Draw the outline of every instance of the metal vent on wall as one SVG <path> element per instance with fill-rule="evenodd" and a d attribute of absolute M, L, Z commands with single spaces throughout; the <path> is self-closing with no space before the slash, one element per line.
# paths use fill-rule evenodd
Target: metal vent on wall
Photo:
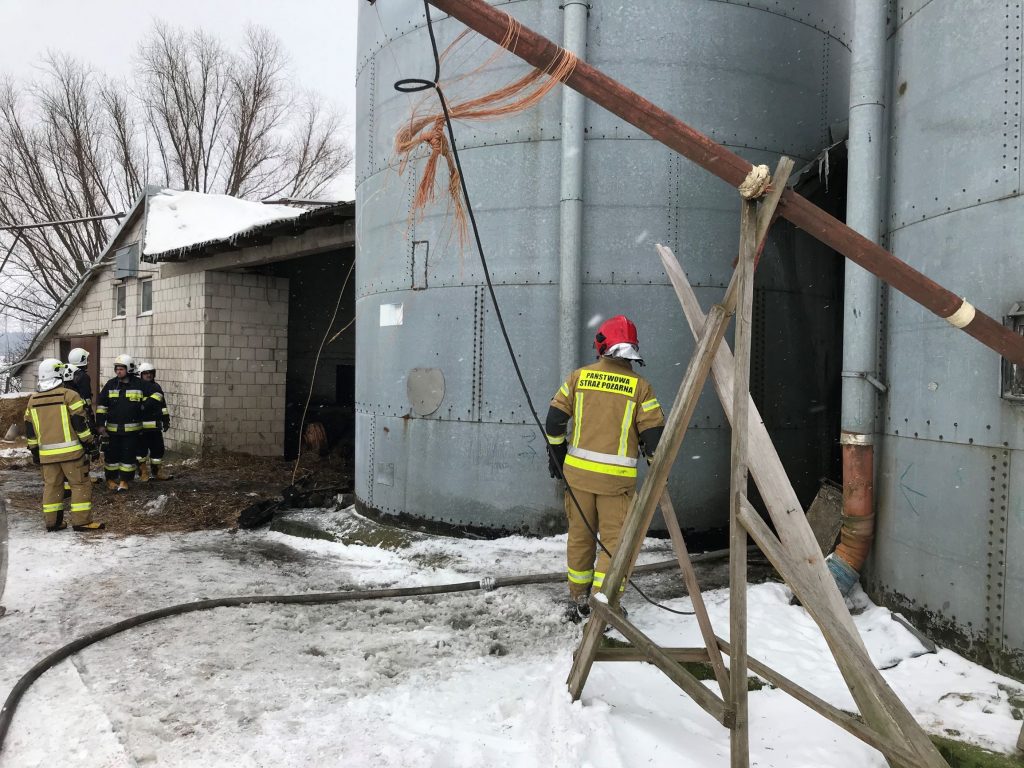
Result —
<path fill-rule="evenodd" d="M 1024 403 L 1024 364 L 1014 363 L 1002 357 L 1001 364 L 1001 398 L 1019 403 Z M 1019 334 L 1024 335 L 1024 303 L 1016 303 L 1003 319 L 1004 325 Z"/>
<path fill-rule="evenodd" d="M 115 278 L 120 279 L 137 277 L 139 272 L 139 243 L 134 243 L 130 245 L 119 249 L 115 253 Z"/>

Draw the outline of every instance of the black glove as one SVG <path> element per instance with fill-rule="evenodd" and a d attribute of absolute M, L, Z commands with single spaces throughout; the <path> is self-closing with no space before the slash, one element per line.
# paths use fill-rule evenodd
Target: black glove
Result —
<path fill-rule="evenodd" d="M 30 449 L 33 464 L 40 465 L 40 458 L 38 449 Z"/>
<path fill-rule="evenodd" d="M 162 432 L 165 433 L 170 429 L 170 425 L 169 421 L 166 421 L 162 423 Z"/>
<path fill-rule="evenodd" d="M 84 447 L 90 461 L 94 461 L 98 459 L 100 455 L 100 450 L 99 446 L 94 440 L 85 445 Z"/>
<path fill-rule="evenodd" d="M 548 459 L 549 467 L 549 475 L 556 480 L 562 478 L 562 470 L 567 451 L 567 446 L 564 442 L 558 445 L 549 445 Z"/>

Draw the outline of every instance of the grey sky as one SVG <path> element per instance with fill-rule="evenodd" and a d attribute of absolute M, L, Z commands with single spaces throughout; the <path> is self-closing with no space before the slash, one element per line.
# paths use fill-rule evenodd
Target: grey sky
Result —
<path fill-rule="evenodd" d="M 269 28 L 280 37 L 291 58 L 291 67 L 300 85 L 317 91 L 345 113 L 350 144 L 354 144 L 356 36 L 357 0 L 172 0 L 164 3 L 151 0 L 0 0 L 0 27 L 3 43 L 0 47 L 0 73 L 12 75 L 19 80 L 31 79 L 41 56 L 51 49 L 72 55 L 111 75 L 129 75 L 136 44 L 157 17 L 184 28 L 200 27 L 233 47 L 241 41 L 245 25 L 252 22 Z M 340 197 L 353 198 L 353 182 L 351 172 L 335 188 Z"/>

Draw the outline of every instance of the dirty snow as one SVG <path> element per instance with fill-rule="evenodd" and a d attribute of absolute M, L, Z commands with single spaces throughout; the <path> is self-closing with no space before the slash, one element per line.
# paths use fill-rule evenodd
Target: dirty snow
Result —
<path fill-rule="evenodd" d="M 0 758 L 0 768 L 36 766 L 402 766 L 719 766 L 727 764 L 729 734 L 650 665 L 596 664 L 581 703 L 571 703 L 563 685 L 581 629 L 560 623 L 557 613 L 562 584 L 490 592 L 321 606 L 261 606 L 219 609 L 147 624 L 93 646 L 45 674 L 25 695 Z M 43 534 L 35 514 L 11 510 L 6 614 L 0 620 L 0 694 L 45 653 L 87 631 L 143 611 L 200 598 L 237 594 L 310 592 L 465 581 L 483 576 L 555 571 L 562 567 L 564 537 L 478 541 L 414 535 L 404 549 L 300 539 L 264 530 L 128 537 Z M 928 656 L 914 637 L 862 596 L 866 610 L 855 619 L 873 658 L 916 716 L 934 733 L 954 730 L 988 748 L 1010 752 L 1020 726 L 1011 716 L 1006 693 L 1023 687 L 946 651 Z M 762 768 L 834 765 L 883 768 L 881 756 L 777 690 L 765 689 L 750 695 L 751 764 Z M 781 584 L 767 583 L 750 587 L 750 652 L 838 706 L 850 709 L 853 703 L 812 622 Z M 631 618 L 657 641 L 674 647 L 701 643 L 694 618 L 670 615 L 627 595 Z M 728 634 L 728 592 L 714 589 L 705 594 L 718 634 Z M 678 573 L 643 578 L 656 595 L 677 594 Z M 666 560 L 666 542 L 649 542 L 648 559 Z M 677 609 L 689 608 L 688 598 L 667 599 Z M 351 509 L 341 514 L 363 522 Z"/>
<path fill-rule="evenodd" d="M 31 458 L 31 453 L 27 448 L 21 447 L 13 447 L 9 448 L 0 448 L 0 458 Z"/>
<path fill-rule="evenodd" d="M 225 239 L 264 224 L 301 215 L 304 211 L 296 207 L 281 205 L 269 205 L 224 195 L 185 191 L 163 190 L 149 199 L 144 251 L 147 255 L 156 254 L 205 242 Z"/>

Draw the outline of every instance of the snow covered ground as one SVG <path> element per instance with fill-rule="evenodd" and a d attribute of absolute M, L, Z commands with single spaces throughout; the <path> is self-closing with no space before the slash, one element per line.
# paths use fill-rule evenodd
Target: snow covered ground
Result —
<path fill-rule="evenodd" d="M 728 733 L 650 665 L 624 663 L 595 665 L 581 703 L 571 703 L 563 685 L 580 628 L 560 623 L 557 607 L 561 584 L 426 598 L 317 606 L 268 606 L 219 609 L 151 623 L 93 646 L 44 675 L 25 695 L 0 758 L 0 767 L 59 766 L 523 766 L 720 766 L 728 764 Z M 433 584 L 496 576 L 560 570 L 565 537 L 473 541 L 417 536 L 410 547 L 397 550 L 294 538 L 267 530 L 132 537 L 43 533 L 34 512 L 11 509 L 8 577 L 0 622 L 0 691 L 4 694 L 27 668 L 51 650 L 85 632 L 140 612 L 203 597 Z M 1024 688 L 946 651 L 931 655 L 882 608 L 871 606 L 856 619 L 873 657 L 922 723 L 933 733 L 954 731 L 988 748 L 1011 752 L 1021 724 L 1012 718 L 1007 692 Z M 750 694 L 752 766 L 884 766 L 880 755 L 776 690 L 766 689 Z M 781 585 L 766 582 L 750 587 L 750 652 L 840 707 L 852 710 L 853 704 L 812 622 Z M 674 616 L 627 595 L 631 618 L 666 646 L 700 644 L 693 617 Z M 718 589 L 706 595 L 719 634 L 727 635 L 727 592 Z M 677 573 L 643 578 L 660 597 L 676 590 Z M 651 541 L 647 560 L 664 560 L 670 555 L 665 543 Z M 675 598 L 667 604 L 686 609 L 689 599 Z"/>

